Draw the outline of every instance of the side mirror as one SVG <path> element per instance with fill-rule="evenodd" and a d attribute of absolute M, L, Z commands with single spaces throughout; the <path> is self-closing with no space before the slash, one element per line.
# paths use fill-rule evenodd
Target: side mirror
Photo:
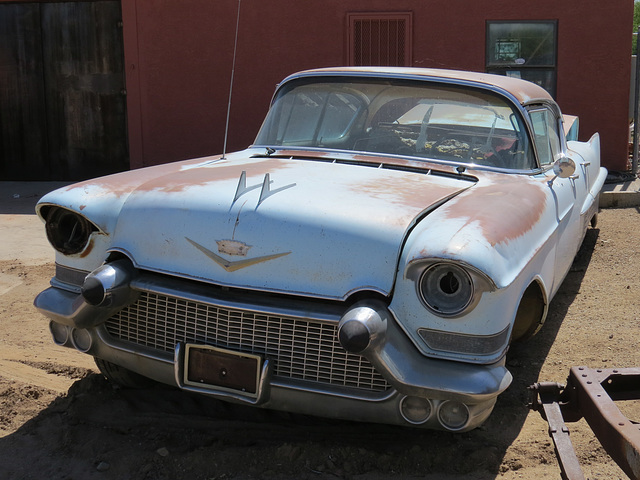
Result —
<path fill-rule="evenodd" d="M 560 178 L 568 178 L 573 176 L 576 170 L 576 165 L 574 161 L 570 158 L 566 156 L 563 156 L 556 160 L 553 166 L 553 170 L 555 175 Z"/>

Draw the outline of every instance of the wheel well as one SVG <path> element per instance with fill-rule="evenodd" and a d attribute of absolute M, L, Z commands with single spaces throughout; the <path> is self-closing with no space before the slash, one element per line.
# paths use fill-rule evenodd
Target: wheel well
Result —
<path fill-rule="evenodd" d="M 525 340 L 533 336 L 542 326 L 546 318 L 547 310 L 547 303 L 545 294 L 539 282 L 534 280 L 527 288 L 523 294 L 517 311 L 512 332 L 512 341 L 519 341 Z"/>

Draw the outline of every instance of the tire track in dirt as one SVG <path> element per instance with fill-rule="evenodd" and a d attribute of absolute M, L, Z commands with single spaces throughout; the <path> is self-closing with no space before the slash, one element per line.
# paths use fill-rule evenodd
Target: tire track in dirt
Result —
<path fill-rule="evenodd" d="M 54 374 L 50 374 L 42 370 L 14 360 L 0 359 L 0 376 L 7 380 L 32 385 L 62 394 L 66 393 L 75 380 L 70 378 Z"/>

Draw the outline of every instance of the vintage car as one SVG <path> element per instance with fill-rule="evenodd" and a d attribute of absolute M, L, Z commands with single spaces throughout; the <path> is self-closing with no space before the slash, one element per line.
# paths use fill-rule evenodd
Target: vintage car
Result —
<path fill-rule="evenodd" d="M 577 142 L 577 118 L 564 116 L 547 92 L 533 83 L 504 76 L 432 69 L 353 67 L 310 70 L 289 76 L 277 87 L 268 115 L 253 145 L 244 151 L 157 166 L 78 183 L 47 194 L 36 206 L 56 255 L 56 271 L 49 288 L 36 297 L 35 306 L 48 317 L 54 342 L 94 356 L 101 373 L 116 383 L 133 387 L 149 379 L 232 402 L 326 417 L 459 431 L 475 428 L 489 416 L 497 399 L 513 379 L 504 362 L 510 343 L 533 335 L 544 323 L 549 303 L 566 275 L 590 223 L 596 220 L 599 193 L 607 172 L 600 167 L 598 134 L 585 143 Z"/>

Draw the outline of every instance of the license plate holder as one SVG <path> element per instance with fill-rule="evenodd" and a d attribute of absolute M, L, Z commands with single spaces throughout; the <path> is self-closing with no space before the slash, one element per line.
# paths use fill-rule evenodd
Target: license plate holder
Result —
<path fill-rule="evenodd" d="M 257 355 L 229 350 L 206 345 L 187 344 L 185 349 L 184 366 L 184 383 L 188 385 L 207 388 L 229 392 L 239 393 L 245 396 L 257 397 L 263 360 L 261 356 Z"/>

